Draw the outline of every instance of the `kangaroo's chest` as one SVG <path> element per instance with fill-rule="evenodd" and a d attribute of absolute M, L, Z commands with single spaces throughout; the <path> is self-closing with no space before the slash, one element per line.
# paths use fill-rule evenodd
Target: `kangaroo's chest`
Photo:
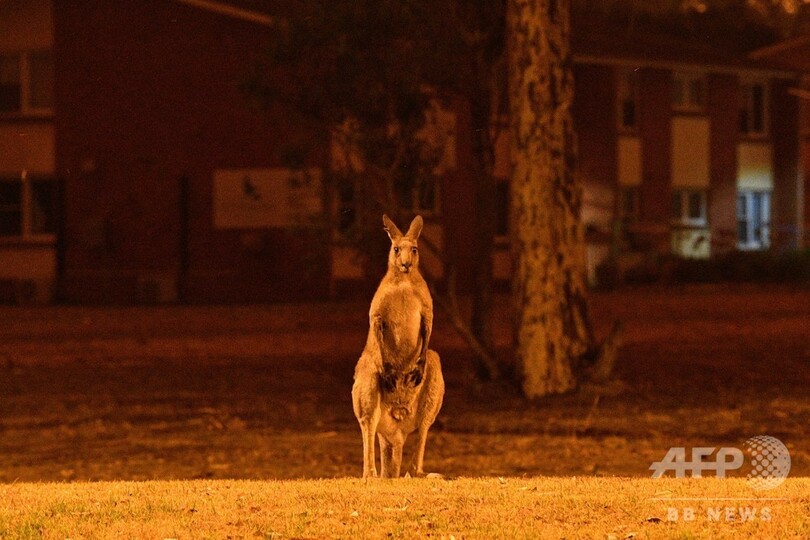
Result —
<path fill-rule="evenodd" d="M 422 299 L 409 287 L 394 287 L 382 292 L 372 315 L 380 317 L 384 324 L 384 334 L 387 344 L 396 350 L 403 351 L 415 350 L 419 345 L 420 336 L 424 306 Z"/>

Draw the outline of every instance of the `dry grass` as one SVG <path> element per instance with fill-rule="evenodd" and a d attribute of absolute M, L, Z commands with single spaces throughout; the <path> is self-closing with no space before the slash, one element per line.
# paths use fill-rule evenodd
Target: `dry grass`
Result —
<path fill-rule="evenodd" d="M 374 481 L 366 484 L 357 479 L 290 481 L 246 481 L 226 480 L 84 483 L 13 484 L 0 486 L 0 538 L 385 538 L 638 538 L 809 538 L 810 530 L 810 479 L 791 479 L 775 490 L 755 492 L 741 479 L 559 478 L 560 477 Z M 681 516 L 686 507 L 695 510 L 694 521 L 671 521 L 671 507 Z M 743 500 L 673 500 L 694 498 L 735 499 Z"/>

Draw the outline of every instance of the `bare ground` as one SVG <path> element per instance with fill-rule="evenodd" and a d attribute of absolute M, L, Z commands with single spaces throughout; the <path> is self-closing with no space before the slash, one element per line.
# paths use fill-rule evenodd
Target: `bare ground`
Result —
<path fill-rule="evenodd" d="M 216 478 L 280 479 L 355 476 L 361 471 L 361 442 L 349 399 L 354 364 L 364 342 L 367 325 L 367 305 L 326 303 L 276 306 L 67 307 L 0 308 L 0 481 L 117 480 Z M 738 285 L 671 288 L 643 288 L 594 294 L 591 300 L 597 335 L 604 336 L 615 318 L 624 321 L 626 335 L 614 382 L 602 388 L 585 387 L 573 394 L 526 403 L 510 385 L 480 385 L 472 376 L 471 356 L 439 312 L 432 343 L 442 356 L 447 388 L 445 404 L 427 445 L 426 468 L 451 475 L 610 475 L 649 476 L 649 463 L 661 459 L 670 446 L 741 446 L 748 437 L 765 433 L 782 439 L 792 452 L 792 476 L 810 476 L 810 289 Z M 508 315 L 504 303 L 498 307 L 498 342 L 508 344 Z"/>

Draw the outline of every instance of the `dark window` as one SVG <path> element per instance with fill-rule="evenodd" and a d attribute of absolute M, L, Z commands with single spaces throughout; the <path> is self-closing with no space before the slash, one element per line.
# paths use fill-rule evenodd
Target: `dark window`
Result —
<path fill-rule="evenodd" d="M 30 73 L 29 80 L 30 104 L 31 108 L 38 109 L 49 109 L 53 108 L 54 102 L 54 85 L 53 62 L 52 54 L 49 52 L 32 53 L 29 57 L 29 69 Z"/>
<path fill-rule="evenodd" d="M 54 234 L 56 231 L 55 216 L 56 200 L 56 187 L 54 182 L 47 180 L 33 180 L 31 184 L 31 233 L 36 234 Z"/>
<path fill-rule="evenodd" d="M 413 209 L 418 212 L 426 212 L 431 213 L 436 211 L 437 207 L 437 179 L 435 175 L 431 174 L 426 174 L 421 176 L 417 179 L 415 197 L 417 206 Z"/>
<path fill-rule="evenodd" d="M 406 160 L 400 169 L 399 174 L 394 186 L 400 207 L 418 213 L 432 214 L 439 212 L 439 188 L 438 184 L 439 178 L 434 174 L 425 170 L 423 164 L 419 163 L 418 158 Z"/>
<path fill-rule="evenodd" d="M 22 104 L 21 94 L 20 59 L 20 55 L 0 55 L 0 112 L 20 112 Z"/>
<path fill-rule="evenodd" d="M 673 192 L 671 199 L 671 218 L 677 221 L 680 221 L 682 215 L 681 202 L 681 192 Z"/>
<path fill-rule="evenodd" d="M 760 83 L 753 83 L 751 84 L 745 84 L 740 87 L 739 116 L 739 130 L 742 135 L 764 135 L 767 129 L 766 122 L 766 90 L 764 85 Z"/>
<path fill-rule="evenodd" d="M 52 179 L 39 177 L 39 178 L 24 177 L 20 179 L 0 179 L 0 236 L 9 237 L 28 237 L 34 235 L 53 235 L 56 231 L 56 223 L 57 199 L 56 184 Z"/>
<path fill-rule="evenodd" d="M 340 179 L 337 190 L 338 192 L 338 208 L 337 225 L 338 229 L 341 233 L 345 233 L 351 229 L 355 223 L 356 219 L 356 214 L 355 187 L 351 179 Z"/>
<path fill-rule="evenodd" d="M 676 222 L 686 225 L 695 226 L 702 226 L 706 224 L 707 203 L 705 191 L 691 190 L 680 190 L 672 192 L 672 219 Z"/>
<path fill-rule="evenodd" d="M 704 103 L 704 87 L 702 78 L 696 78 L 689 80 L 689 103 L 698 106 L 702 106 Z"/>
<path fill-rule="evenodd" d="M 625 127 L 632 127 L 636 125 L 635 102 L 629 99 L 625 99 L 622 104 L 622 125 Z"/>
<path fill-rule="evenodd" d="M 0 181 L 0 236 L 20 236 L 22 233 L 22 195 L 21 190 L 22 184 L 19 182 Z"/>
<path fill-rule="evenodd" d="M 702 204 L 702 194 L 697 192 L 690 192 L 688 195 L 688 215 L 689 219 L 700 219 L 703 217 Z"/>
<path fill-rule="evenodd" d="M 638 189 L 634 187 L 623 187 L 619 194 L 619 216 L 622 221 L 626 223 L 637 221 L 639 210 L 639 198 Z"/>
<path fill-rule="evenodd" d="M 497 186 L 496 231 L 496 235 L 501 236 L 507 236 L 509 233 L 509 183 L 505 181 L 500 181 L 495 185 Z"/>
<path fill-rule="evenodd" d="M 705 105 L 704 76 L 699 73 L 689 73 L 679 72 L 674 74 L 672 90 L 672 104 L 674 109 L 690 112 L 695 111 L 701 111 Z"/>
<path fill-rule="evenodd" d="M 620 128 L 624 130 L 634 130 L 637 126 L 637 120 L 638 79 L 636 71 L 621 71 L 619 74 L 618 86 L 619 114 Z"/>
<path fill-rule="evenodd" d="M 760 85 L 755 85 L 751 87 L 752 127 L 752 132 L 760 133 L 764 131 L 764 104 L 763 87 Z"/>

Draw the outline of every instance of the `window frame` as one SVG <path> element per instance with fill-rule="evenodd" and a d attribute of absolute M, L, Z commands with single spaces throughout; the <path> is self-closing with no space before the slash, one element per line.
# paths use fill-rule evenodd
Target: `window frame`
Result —
<path fill-rule="evenodd" d="M 7 111 L 0 111 L 0 119 L 11 118 L 36 117 L 47 118 L 54 116 L 55 105 L 44 107 L 37 107 L 32 104 L 32 98 L 33 94 L 32 87 L 32 57 L 37 55 L 44 54 L 50 55 L 51 59 L 51 69 L 53 69 L 53 51 L 50 49 L 32 49 L 28 50 L 0 50 L 0 56 L 7 57 L 17 57 L 18 62 L 20 93 L 20 106 L 19 110 Z M 53 87 L 50 92 L 53 93 Z"/>
<path fill-rule="evenodd" d="M 671 217 L 673 225 L 692 227 L 706 227 L 708 224 L 708 198 L 706 189 L 685 188 L 672 191 L 673 214 Z M 700 217 L 693 217 L 690 214 L 690 202 L 689 197 L 696 194 L 699 198 Z M 674 212 L 676 199 L 677 197 L 678 212 Z"/>
<path fill-rule="evenodd" d="M 741 216 L 738 205 L 736 214 L 737 220 L 737 249 L 741 251 L 759 251 L 766 250 L 770 247 L 771 211 L 771 206 L 772 192 L 769 190 L 764 190 L 742 189 L 737 191 L 737 204 L 739 205 L 740 199 L 744 199 L 745 209 L 745 215 Z M 759 223 L 760 241 L 753 240 L 757 227 L 757 220 L 752 219 L 754 206 L 754 199 L 758 194 L 762 199 L 761 210 L 759 218 Z M 746 232 L 749 240 L 743 244 L 739 234 L 739 229 L 742 222 L 746 222 Z"/>
<path fill-rule="evenodd" d="M 54 220 L 54 232 L 34 232 L 34 202 L 35 198 L 33 186 L 36 183 L 50 183 L 53 188 L 53 195 L 58 196 L 58 189 L 57 180 L 49 175 L 30 175 L 25 170 L 17 177 L 0 176 L 0 182 L 13 184 L 20 183 L 20 234 L 4 234 L 0 231 L 0 243 L 19 242 L 33 242 L 54 243 L 56 239 L 56 224 Z M 55 220 L 57 216 L 54 210 L 55 206 L 49 209 L 52 213 L 51 217 Z M 54 205 L 59 203 L 54 201 Z"/>
<path fill-rule="evenodd" d="M 638 71 L 634 69 L 624 68 L 619 68 L 616 72 L 616 100 L 617 128 L 620 133 L 633 134 L 638 132 L 639 126 L 639 78 Z M 633 123 L 629 124 L 625 123 L 625 103 L 628 102 L 632 103 L 633 109 Z"/>
<path fill-rule="evenodd" d="M 746 139 L 760 140 L 769 138 L 770 126 L 769 108 L 768 105 L 770 97 L 769 85 L 767 80 L 759 79 L 742 79 L 739 83 L 738 124 L 737 128 L 738 134 L 741 138 Z M 758 131 L 751 129 L 752 120 L 756 115 L 753 92 L 751 90 L 757 86 L 762 87 L 761 106 L 762 129 Z M 745 106 L 745 110 L 748 114 L 745 129 L 743 129 L 741 116 L 743 112 L 743 103 Z"/>
<path fill-rule="evenodd" d="M 673 74 L 673 83 L 671 101 L 671 107 L 673 112 L 680 113 L 704 113 L 706 109 L 707 93 L 707 80 L 705 72 L 695 71 L 675 71 Z M 700 95 L 698 101 L 692 101 L 692 85 L 700 83 Z M 680 87 L 683 100 L 676 101 L 678 87 Z"/>
<path fill-rule="evenodd" d="M 638 222 L 640 215 L 640 190 L 638 186 L 620 186 L 617 199 L 617 218 L 624 228 L 626 228 Z M 628 208 L 628 200 L 630 204 Z"/>
<path fill-rule="evenodd" d="M 497 245 L 506 245 L 509 243 L 510 233 L 510 210 L 511 184 L 507 178 L 495 178 L 496 188 L 496 227 L 494 239 Z M 505 231 L 501 229 L 501 225 L 505 225 Z M 504 203 L 502 207 L 500 203 Z"/>
<path fill-rule="evenodd" d="M 441 215 L 441 184 L 442 176 L 434 173 L 419 175 L 414 184 L 411 193 L 411 206 L 410 210 L 425 217 L 437 217 Z M 425 187 L 432 184 L 433 194 L 433 208 L 422 207 L 422 197 Z"/>

